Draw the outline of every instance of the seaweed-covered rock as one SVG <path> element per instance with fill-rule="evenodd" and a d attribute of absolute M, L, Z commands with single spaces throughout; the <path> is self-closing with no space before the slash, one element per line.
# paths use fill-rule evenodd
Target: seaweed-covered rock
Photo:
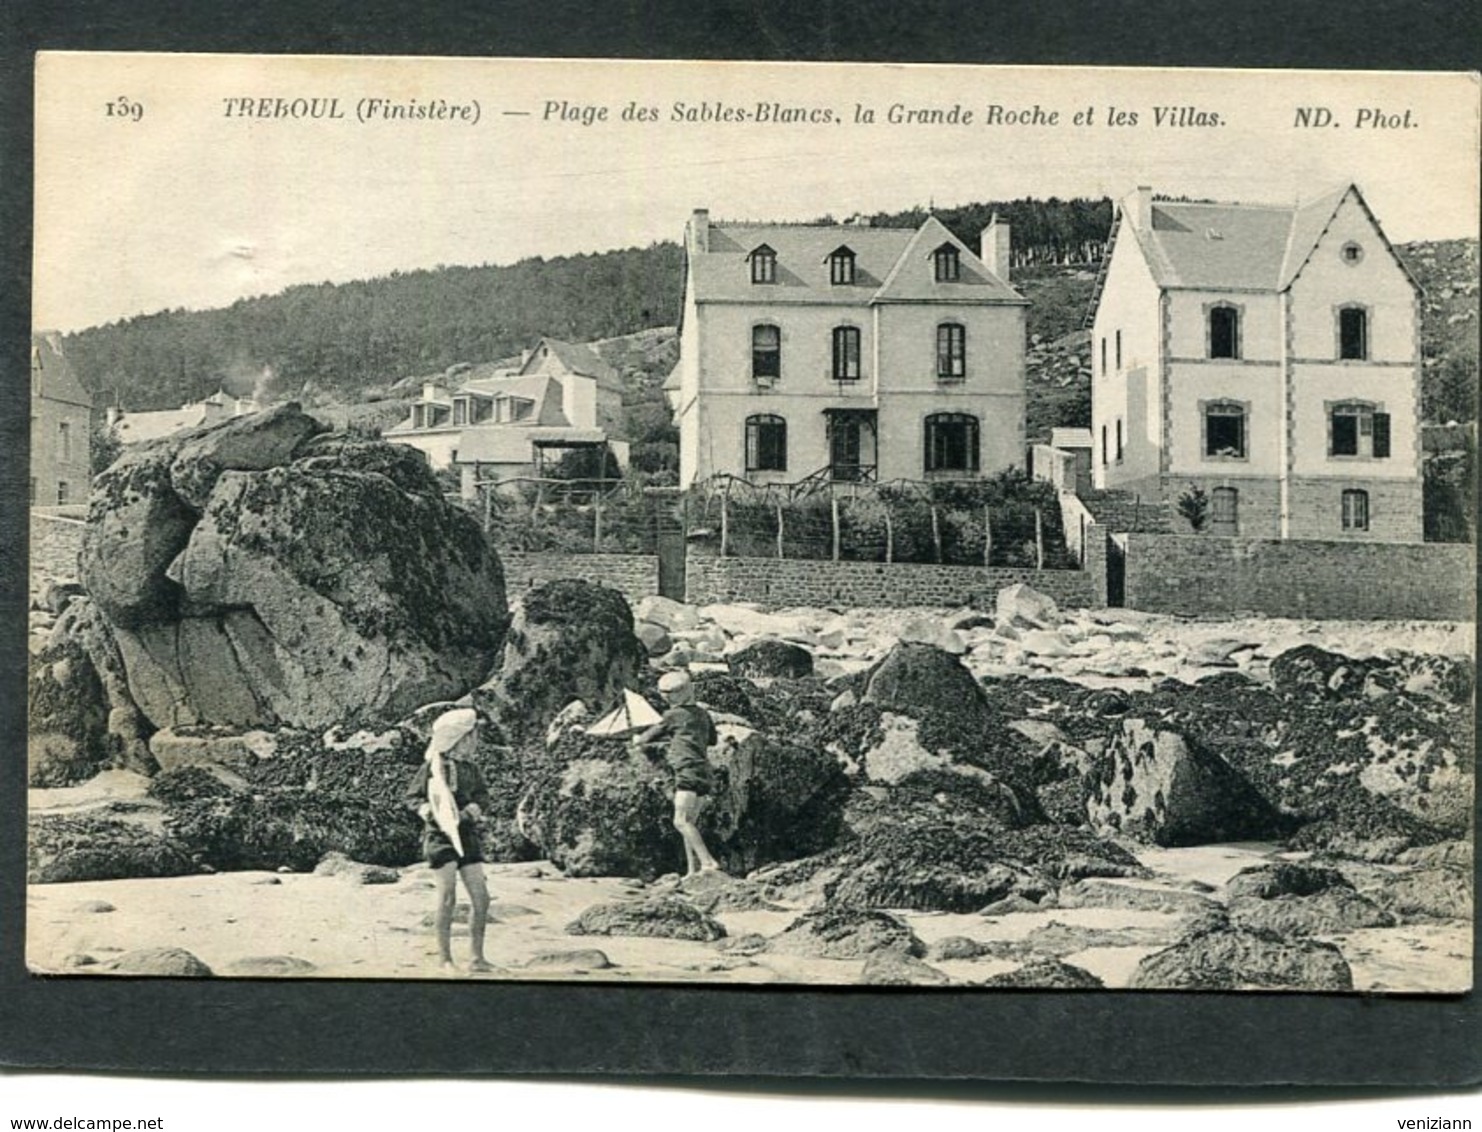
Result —
<path fill-rule="evenodd" d="M 1333 888 L 1352 889 L 1352 885 L 1338 870 L 1326 866 L 1293 862 L 1275 862 L 1246 868 L 1237 873 L 1225 886 L 1228 898 L 1250 897 L 1272 899 L 1283 896 L 1307 897 Z"/>
<path fill-rule="evenodd" d="M 709 756 L 716 771 L 716 790 L 702 820 L 702 830 L 713 851 L 727 871 L 742 875 L 769 863 L 806 856 L 833 846 L 841 836 L 850 784 L 837 760 L 817 745 L 805 745 L 757 732 L 735 742 L 725 742 Z"/>
<path fill-rule="evenodd" d="M 1134 989 L 1224 990 L 1269 989 L 1304 991 L 1348 991 L 1353 987 L 1351 970 L 1336 945 L 1309 939 L 1288 940 L 1263 933 L 1235 928 L 1219 928 L 1191 934 L 1172 946 L 1142 959 L 1128 984 Z"/>
<path fill-rule="evenodd" d="M 981 987 L 999 989 L 1024 988 L 1080 990 L 1102 989 L 1104 985 L 1101 979 L 1082 968 L 1053 959 L 1028 963 L 1011 971 L 989 977 L 977 985 Z"/>
<path fill-rule="evenodd" d="M 1291 697 L 1322 699 L 1351 697 L 1362 694 L 1370 663 L 1327 651 L 1312 645 L 1300 645 L 1277 655 L 1270 663 L 1270 677 L 1278 694 Z"/>
<path fill-rule="evenodd" d="M 901 918 L 883 912 L 856 908 L 834 907 L 804 914 L 771 939 L 767 950 L 778 953 L 837 959 L 860 959 L 879 951 L 895 951 L 919 958 L 925 955 L 926 947 Z"/>
<path fill-rule="evenodd" d="M 684 901 L 666 897 L 648 897 L 643 899 L 595 905 L 586 909 L 565 929 L 569 935 L 589 935 L 655 937 L 708 942 L 723 938 L 727 933 L 720 923 Z"/>
<path fill-rule="evenodd" d="M 1262 932 L 1286 938 L 1340 934 L 1362 928 L 1395 926 L 1396 918 L 1346 885 L 1326 889 L 1306 895 L 1283 895 L 1267 898 L 1248 896 L 1232 898 L 1228 907 L 1229 920 L 1234 927 Z"/>
<path fill-rule="evenodd" d="M 981 687 L 959 658 L 930 644 L 904 641 L 895 645 L 867 674 L 860 702 L 917 719 L 933 716 L 945 716 L 955 719 L 959 727 L 969 730 L 986 723 L 991 713 Z"/>
<path fill-rule="evenodd" d="M 112 974 L 137 976 L 178 977 L 212 977 L 213 971 L 190 951 L 178 948 L 148 948 L 129 951 L 103 968 Z"/>
<path fill-rule="evenodd" d="M 810 676 L 813 672 L 813 657 L 809 650 L 793 642 L 764 638 L 747 644 L 729 657 L 728 664 L 732 674 L 749 678 L 779 678 L 792 679 Z"/>
<path fill-rule="evenodd" d="M 577 735 L 558 742 L 557 757 L 572 749 L 581 750 L 581 757 L 563 760 L 538 773 L 521 796 L 516 821 L 520 833 L 569 876 L 633 876 L 650 879 L 671 871 L 682 858 L 682 845 L 671 824 L 673 780 L 660 761 L 629 752 L 624 741 Z"/>
<path fill-rule="evenodd" d="M 37 884 L 142 877 L 161 877 L 197 874 L 202 870 L 185 846 L 159 832 L 157 821 L 144 820 L 144 815 L 106 811 L 76 815 L 32 814 L 28 820 L 27 883 Z"/>
<path fill-rule="evenodd" d="M 1088 802 L 1092 825 L 1103 833 L 1124 835 L 1155 844 L 1173 846 L 1276 837 L 1285 832 L 1285 824 L 1267 801 L 1224 760 L 1178 732 L 1158 727 L 1140 719 L 1129 719 L 1104 753 L 1098 787 Z"/>
<path fill-rule="evenodd" d="M 949 976 L 906 952 L 897 950 L 873 951 L 867 958 L 859 979 L 860 985 L 887 986 L 941 986 L 949 984 L 951 980 Z"/>
<path fill-rule="evenodd" d="M 1360 885 L 1360 891 L 1404 922 L 1443 920 L 1471 921 L 1473 914 L 1473 881 L 1470 867 L 1431 866 L 1414 868 L 1403 872 L 1378 874 Z"/>
<path fill-rule="evenodd" d="M 543 738 L 551 721 L 570 701 L 580 699 L 596 712 L 619 701 L 624 689 L 635 686 L 637 674 L 647 666 L 647 652 L 635 633 L 632 613 L 625 598 L 615 590 L 577 579 L 554 581 L 531 589 L 515 607 L 498 670 L 474 693 L 474 704 L 490 716 L 513 744 Z"/>

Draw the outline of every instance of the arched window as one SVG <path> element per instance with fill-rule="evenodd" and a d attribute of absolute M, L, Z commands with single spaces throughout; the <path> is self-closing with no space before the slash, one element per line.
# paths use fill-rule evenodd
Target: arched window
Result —
<path fill-rule="evenodd" d="M 1238 402 L 1217 401 L 1204 404 L 1204 459 L 1245 459 L 1247 455 L 1247 413 L 1246 406 Z"/>
<path fill-rule="evenodd" d="M 764 244 L 754 249 L 748 257 L 750 263 L 751 279 L 752 284 L 771 284 L 776 282 L 777 272 L 776 251 L 769 246 Z"/>
<path fill-rule="evenodd" d="M 848 326 L 840 326 L 833 329 L 832 336 L 832 376 L 835 381 L 858 381 L 861 375 L 860 352 L 861 335 L 858 327 Z"/>
<path fill-rule="evenodd" d="M 956 245 L 951 243 L 944 243 L 933 252 L 934 268 L 934 278 L 936 282 L 957 282 L 960 278 L 960 252 Z"/>
<path fill-rule="evenodd" d="M 979 468 L 979 424 L 977 418 L 968 414 L 942 413 L 927 416 L 925 422 L 925 472 L 977 472 Z"/>
<path fill-rule="evenodd" d="M 1346 531 L 1367 531 L 1370 525 L 1368 492 L 1361 489 L 1347 489 L 1342 492 L 1342 529 Z"/>
<path fill-rule="evenodd" d="M 965 327 L 957 323 L 942 323 L 937 326 L 937 377 L 939 381 L 954 382 L 965 380 L 966 372 L 965 349 Z"/>
<path fill-rule="evenodd" d="M 1240 355 L 1240 314 L 1236 307 L 1226 304 L 1220 304 L 1209 308 L 1209 347 L 1208 356 L 1213 359 L 1238 359 Z"/>
<path fill-rule="evenodd" d="M 856 260 L 855 253 L 846 246 L 841 246 L 829 255 L 828 260 L 830 268 L 830 282 L 834 285 L 852 285 L 855 281 L 855 268 Z"/>
<path fill-rule="evenodd" d="M 760 324 L 752 327 L 752 375 L 754 379 L 764 379 L 775 380 L 780 378 L 780 329 L 774 324 Z"/>
<path fill-rule="evenodd" d="M 1338 308 L 1338 357 L 1343 360 L 1366 360 L 1369 356 L 1369 341 L 1368 310 L 1361 306 L 1354 305 Z"/>
<path fill-rule="evenodd" d="M 760 414 L 747 417 L 745 425 L 746 471 L 787 471 L 787 426 L 783 417 L 772 414 Z"/>

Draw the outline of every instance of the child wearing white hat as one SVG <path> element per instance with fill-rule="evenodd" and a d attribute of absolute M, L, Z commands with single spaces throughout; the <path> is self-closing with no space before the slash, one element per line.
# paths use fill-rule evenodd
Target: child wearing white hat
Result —
<path fill-rule="evenodd" d="M 461 877 L 471 905 L 470 929 L 472 950 L 471 971 L 484 973 L 493 969 L 483 954 L 489 904 L 478 825 L 489 799 L 488 785 L 478 765 L 471 758 L 477 746 L 477 715 L 471 708 L 444 711 L 433 723 L 424 763 L 406 791 L 406 798 L 424 820 L 423 853 L 435 876 L 437 888 L 435 922 L 441 965 L 446 974 L 456 970 L 451 951 L 451 928 L 456 902 L 457 879 Z"/>
<path fill-rule="evenodd" d="M 683 840 L 686 855 L 687 875 L 719 870 L 719 866 L 710 853 L 695 822 L 713 786 L 711 769 L 705 750 L 716 742 L 717 734 L 712 717 L 695 700 L 693 684 L 687 672 L 669 672 L 660 679 L 659 690 L 670 705 L 660 721 L 631 740 L 635 749 L 641 749 L 667 735 L 666 760 L 675 777 L 673 824 Z"/>

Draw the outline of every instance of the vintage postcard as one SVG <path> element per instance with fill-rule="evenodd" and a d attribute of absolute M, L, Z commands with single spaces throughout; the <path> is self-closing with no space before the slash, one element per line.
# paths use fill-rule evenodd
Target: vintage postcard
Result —
<path fill-rule="evenodd" d="M 37 60 L 26 963 L 35 975 L 527 980 L 764 985 L 1457 994 L 1472 988 L 1479 125 L 1475 75 L 47 53 Z"/>

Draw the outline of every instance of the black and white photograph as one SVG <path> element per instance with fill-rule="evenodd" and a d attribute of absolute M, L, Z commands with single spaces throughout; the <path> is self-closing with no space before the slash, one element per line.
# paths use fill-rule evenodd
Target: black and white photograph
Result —
<path fill-rule="evenodd" d="M 972 996 L 1015 989 L 1459 996 L 1473 987 L 1479 126 L 1476 77 L 1462 74 L 50 52 L 36 61 L 25 958 L 32 976 L 899 987 Z"/>

